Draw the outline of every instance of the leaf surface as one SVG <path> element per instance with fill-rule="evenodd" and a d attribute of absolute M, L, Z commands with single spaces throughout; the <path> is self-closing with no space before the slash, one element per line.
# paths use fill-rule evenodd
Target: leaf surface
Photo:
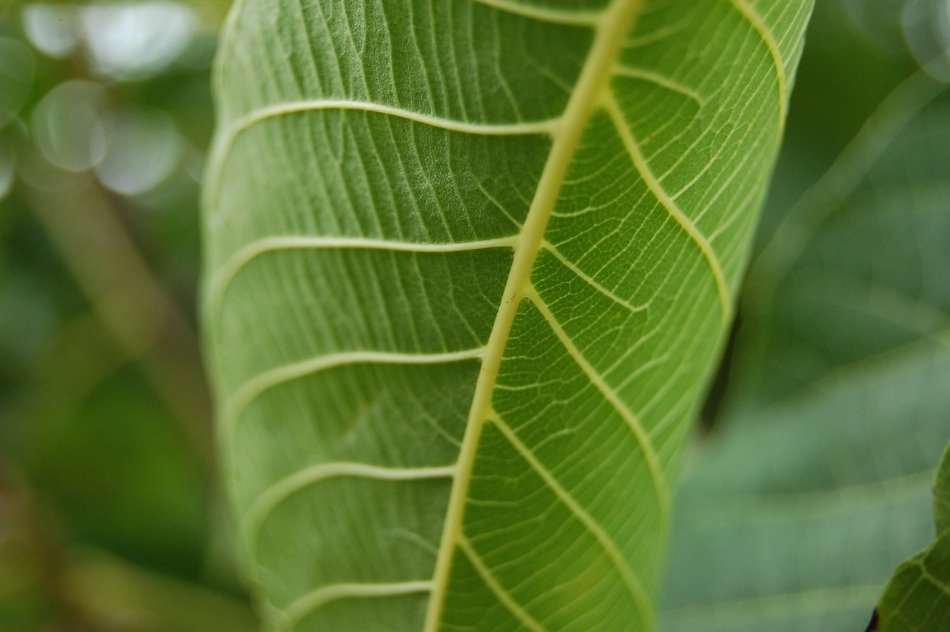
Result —
<path fill-rule="evenodd" d="M 810 0 L 648 1 L 385 0 L 272 2 L 241 0 L 232 12 L 216 68 L 219 127 L 206 185 L 206 314 L 228 475 L 242 525 L 250 573 L 274 626 L 299 630 L 452 629 L 651 629 L 657 572 L 667 527 L 672 469 L 728 323 L 752 228 L 780 137 Z"/>

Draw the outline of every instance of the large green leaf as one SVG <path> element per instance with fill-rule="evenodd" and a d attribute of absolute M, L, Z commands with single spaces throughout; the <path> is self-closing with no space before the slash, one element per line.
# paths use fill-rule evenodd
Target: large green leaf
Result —
<path fill-rule="evenodd" d="M 950 267 L 947 165 L 950 161 L 950 111 L 944 86 L 919 69 L 889 95 L 840 158 L 792 210 L 752 268 L 724 430 L 704 444 L 684 482 L 674 526 L 664 598 L 663 628 L 678 632 L 742 631 L 863 630 L 892 568 L 933 540 L 929 485 L 950 433 L 950 283 Z"/>
<path fill-rule="evenodd" d="M 206 185 L 206 319 L 221 415 L 222 446 L 243 532 L 250 575 L 273 625 L 297 629 L 648 629 L 670 505 L 669 478 L 727 325 L 750 234 L 778 144 L 811 0 L 523 0 L 337 0 L 282 2 L 246 0 L 233 9 L 216 70 L 219 127 Z"/>

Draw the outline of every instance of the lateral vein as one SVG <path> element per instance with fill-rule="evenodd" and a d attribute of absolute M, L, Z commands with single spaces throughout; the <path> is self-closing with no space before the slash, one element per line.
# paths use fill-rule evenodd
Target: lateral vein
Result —
<path fill-rule="evenodd" d="M 416 112 L 402 108 L 372 102 L 344 99 L 309 99 L 271 104 L 250 112 L 234 122 L 220 135 L 220 139 L 212 149 L 206 187 L 212 201 L 217 195 L 222 170 L 228 154 L 239 136 L 260 122 L 288 115 L 316 111 L 352 111 L 381 114 L 453 132 L 476 135 L 499 136 L 526 135 L 553 135 L 560 124 L 560 118 L 529 122 L 499 123 L 475 123 L 457 120 Z"/>
<path fill-rule="evenodd" d="M 418 580 L 387 583 L 341 583 L 322 586 L 304 595 L 291 603 L 281 614 L 281 623 L 285 629 L 293 629 L 306 617 L 310 615 L 329 602 L 350 598 L 366 598 L 404 595 L 431 591 L 432 582 L 428 580 Z"/>
<path fill-rule="evenodd" d="M 524 610 L 500 583 L 465 536 L 460 534 L 457 543 L 483 581 L 500 602 L 528 629 L 534 632 L 544 632 L 543 626 Z"/>
<path fill-rule="evenodd" d="M 507 123 L 478 123 L 446 118 L 373 102 L 344 99 L 311 99 L 271 104 L 253 111 L 234 123 L 228 136 L 234 137 L 261 121 L 288 115 L 312 111 L 339 110 L 382 114 L 454 132 L 477 135 L 503 136 L 540 134 L 545 135 L 553 134 L 559 125 L 561 119 L 553 119 Z"/>
<path fill-rule="evenodd" d="M 721 263 L 705 236 L 664 189 L 646 161 L 613 96 L 609 94 L 604 106 L 614 125 L 635 167 L 654 196 L 699 248 L 711 271 L 719 298 L 724 328 L 730 323 L 732 314 L 731 295 Z"/>
<path fill-rule="evenodd" d="M 652 83 L 667 90 L 681 95 L 694 101 L 699 107 L 703 107 L 705 100 L 697 91 L 658 73 L 645 69 L 621 65 L 617 65 L 614 71 L 618 76 L 641 80 Z"/>
<path fill-rule="evenodd" d="M 278 385 L 325 370 L 346 365 L 365 363 L 370 364 L 438 364 L 481 359 L 485 350 L 481 347 L 473 349 L 453 352 L 433 353 L 407 353 L 368 351 L 352 351 L 332 353 L 278 367 L 264 372 L 249 380 L 236 390 L 225 407 L 227 414 L 225 418 L 231 420 L 230 424 L 236 424 L 238 419 L 250 403 L 264 392 Z"/>
<path fill-rule="evenodd" d="M 263 255 L 282 251 L 348 249 L 376 250 L 417 254 L 467 252 L 495 248 L 514 248 L 518 241 L 518 235 L 493 239 L 451 243 L 420 243 L 363 237 L 277 235 L 256 240 L 241 248 L 224 263 L 211 280 L 208 302 L 211 314 L 216 314 L 225 293 L 233 280 L 250 262 Z"/>
<path fill-rule="evenodd" d="M 653 629 L 652 612 L 650 605 L 650 599 L 641 582 L 627 562 L 614 540 L 596 520 L 590 515 L 558 481 L 556 477 L 546 468 L 534 454 L 517 436 L 508 424 L 493 410 L 489 418 L 509 442 L 539 476 L 558 499 L 577 519 L 595 539 L 623 580 L 641 615 L 645 630 Z"/>
<path fill-rule="evenodd" d="M 476 4 L 484 5 L 498 10 L 543 22 L 573 26 L 596 26 L 603 17 L 604 13 L 600 11 L 570 11 L 546 8 L 539 6 L 526 5 L 512 0 L 471 0 Z"/>
<path fill-rule="evenodd" d="M 545 241 L 543 245 L 544 250 L 548 252 L 558 260 L 563 265 L 597 291 L 615 303 L 624 308 L 631 313 L 637 313 L 646 309 L 646 306 L 637 306 L 619 297 L 613 292 L 598 282 L 563 255 L 554 245 L 549 242 Z"/>
<path fill-rule="evenodd" d="M 783 130 L 785 125 L 787 105 L 787 81 L 784 64 L 778 45 L 772 33 L 760 15 L 750 6 L 746 0 L 730 0 L 730 4 L 750 23 L 768 49 L 775 69 L 779 104 L 779 130 Z"/>
<path fill-rule="evenodd" d="M 398 468 L 378 466 L 366 463 L 338 461 L 318 464 L 302 469 L 268 487 L 251 505 L 246 512 L 243 523 L 245 534 L 245 540 L 253 545 L 257 540 L 260 530 L 274 510 L 294 495 L 320 482 L 330 479 L 347 477 L 368 479 L 378 481 L 407 481 L 450 478 L 455 475 L 457 465 L 409 468 Z"/>
<path fill-rule="evenodd" d="M 569 355 L 608 402 L 617 412 L 631 430 L 642 450 L 650 475 L 656 497 L 662 513 L 661 518 L 665 521 L 670 506 L 670 494 L 656 450 L 648 434 L 636 414 L 627 407 L 623 400 L 598 371 L 592 366 L 565 331 L 540 295 L 532 288 L 526 295 L 548 324 Z"/>

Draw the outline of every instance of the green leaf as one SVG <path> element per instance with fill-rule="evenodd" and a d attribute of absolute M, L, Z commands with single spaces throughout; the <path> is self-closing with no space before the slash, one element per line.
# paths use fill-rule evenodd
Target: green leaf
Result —
<path fill-rule="evenodd" d="M 950 163 L 950 115 L 945 87 L 920 70 L 903 82 L 886 99 L 836 163 L 794 207 L 752 268 L 723 430 L 699 450 L 679 496 L 667 570 L 662 628 L 679 632 L 863 630 L 892 568 L 932 540 L 929 484 L 950 434 L 947 413 L 950 408 L 950 303 L 947 201 L 950 197 L 944 166 Z"/>
<path fill-rule="evenodd" d="M 638 1 L 401 0 L 278 2 L 246 0 L 234 7 L 216 68 L 219 126 L 206 184 L 206 328 L 221 415 L 221 444 L 242 529 L 249 571 L 272 625 L 303 630 L 532 629 L 651 629 L 652 603 L 668 520 L 669 480 L 727 326 L 752 229 L 782 132 L 787 97 L 811 6 L 810 0 Z"/>
<path fill-rule="evenodd" d="M 876 615 L 877 626 L 871 629 L 889 632 L 942 630 L 950 627 L 950 443 L 940 463 L 934 487 L 934 509 L 936 538 L 928 548 L 900 565 L 896 570 L 880 600 Z"/>

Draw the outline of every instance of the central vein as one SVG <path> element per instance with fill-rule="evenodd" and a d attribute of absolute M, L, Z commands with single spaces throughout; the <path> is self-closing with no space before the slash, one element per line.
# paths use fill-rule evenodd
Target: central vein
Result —
<path fill-rule="evenodd" d="M 437 632 L 441 618 L 451 571 L 451 561 L 461 533 L 463 515 L 472 471 L 482 430 L 491 410 L 491 401 L 505 349 L 519 305 L 530 285 L 530 277 L 565 176 L 584 131 L 592 115 L 604 102 L 613 68 L 625 37 L 631 28 L 643 0 L 613 0 L 599 20 L 591 48 L 558 127 L 554 130 L 552 146 L 515 249 L 513 261 L 499 308 L 483 357 L 460 451 L 457 472 L 450 495 L 435 571 L 433 592 L 429 602 L 425 628 L 426 632 Z"/>

